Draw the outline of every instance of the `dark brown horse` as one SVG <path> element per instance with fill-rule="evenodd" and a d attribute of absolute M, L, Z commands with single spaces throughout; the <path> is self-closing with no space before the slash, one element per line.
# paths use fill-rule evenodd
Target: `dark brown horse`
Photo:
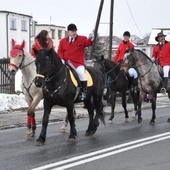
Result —
<path fill-rule="evenodd" d="M 37 52 L 36 62 L 35 60 L 37 75 L 35 81 L 36 87 L 43 87 L 44 107 L 44 112 L 41 132 L 39 137 L 37 140 L 36 145 L 43 145 L 46 139 L 46 134 L 49 118 L 50 113 L 53 106 L 56 105 L 65 106 L 67 110 L 68 120 L 70 124 L 70 130 L 69 141 L 74 141 L 77 136 L 77 132 L 75 126 L 75 119 L 73 113 L 74 107 L 74 103 L 80 102 L 78 98 L 78 93 L 80 92 L 79 88 L 74 85 L 70 76 L 70 72 L 67 66 L 62 63 L 60 58 L 57 54 L 53 49 L 44 49 Z M 102 98 L 104 87 L 104 82 L 102 73 L 97 69 L 93 67 L 86 67 L 86 69 L 90 74 L 92 78 L 93 82 L 92 86 L 88 87 L 86 99 L 84 100 L 85 108 L 87 108 L 89 115 L 89 124 L 85 134 L 88 136 L 95 133 L 99 124 L 99 118 L 104 124 L 104 115 L 102 102 Z M 94 115 L 94 109 L 97 112 Z"/>
<path fill-rule="evenodd" d="M 126 94 L 130 87 L 129 86 L 129 81 L 124 70 L 121 70 L 121 66 L 108 59 L 104 59 L 104 56 L 98 56 L 98 57 L 94 63 L 94 67 L 98 68 L 103 74 L 103 75 L 107 74 L 109 78 L 108 80 L 109 92 L 111 96 L 111 115 L 109 119 L 109 123 L 111 123 L 113 118 L 114 118 L 114 113 L 117 94 L 118 91 L 121 95 L 122 101 L 122 107 L 124 108 L 125 116 L 125 120 L 127 120 L 129 118 L 127 109 L 126 98 Z M 137 114 L 137 104 L 139 93 L 137 86 L 133 86 L 135 87 L 132 89 L 130 89 L 130 92 L 134 102 L 134 106 L 133 117 Z"/>

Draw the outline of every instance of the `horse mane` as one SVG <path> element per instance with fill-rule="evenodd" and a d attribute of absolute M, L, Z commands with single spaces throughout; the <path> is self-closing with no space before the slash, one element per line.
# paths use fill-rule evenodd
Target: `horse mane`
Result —
<path fill-rule="evenodd" d="M 141 50 L 140 49 L 136 49 L 134 50 L 142 54 L 142 56 L 146 57 L 147 59 L 151 61 L 151 58 L 145 53 Z"/>
<path fill-rule="evenodd" d="M 53 48 L 49 49 L 50 48 L 44 48 L 40 50 L 39 50 L 38 54 L 39 58 L 38 56 L 39 63 L 40 61 L 43 65 L 47 64 L 45 62 L 47 61 L 43 58 L 46 56 L 49 56 L 52 63 L 52 64 L 56 63 L 57 64 L 59 62 L 61 62 L 61 60 L 57 53 L 56 52 Z"/>

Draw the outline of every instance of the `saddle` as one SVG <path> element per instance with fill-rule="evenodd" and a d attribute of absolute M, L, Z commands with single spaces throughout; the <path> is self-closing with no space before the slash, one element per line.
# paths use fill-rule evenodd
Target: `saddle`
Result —
<path fill-rule="evenodd" d="M 76 87 L 81 87 L 80 79 L 79 78 L 76 72 L 72 67 L 67 64 L 66 65 L 69 71 L 70 77 L 72 81 L 72 82 L 75 86 Z M 85 72 L 87 79 L 87 87 L 91 87 L 93 84 L 93 80 L 90 74 L 86 69 Z"/>

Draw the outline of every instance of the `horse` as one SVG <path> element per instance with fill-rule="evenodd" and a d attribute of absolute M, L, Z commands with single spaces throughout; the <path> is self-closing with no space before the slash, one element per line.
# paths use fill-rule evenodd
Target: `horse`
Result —
<path fill-rule="evenodd" d="M 94 67 L 98 68 L 103 74 L 103 75 L 107 74 L 109 78 L 108 81 L 109 91 L 111 95 L 111 115 L 109 119 L 108 123 L 112 123 L 112 119 L 114 118 L 115 102 L 116 102 L 117 92 L 120 92 L 121 94 L 122 102 L 122 106 L 124 109 L 125 117 L 125 121 L 127 121 L 129 117 L 128 114 L 126 102 L 126 93 L 129 88 L 128 86 L 129 83 L 127 79 L 126 72 L 122 69 L 121 71 L 121 66 L 108 59 L 104 59 L 104 57 L 102 54 L 100 57 L 99 55 L 94 63 L 93 62 Z M 130 89 L 130 93 L 131 93 L 134 104 L 134 108 L 132 116 L 133 119 L 137 113 L 137 99 L 139 95 L 139 92 L 136 86 L 134 89 Z"/>
<path fill-rule="evenodd" d="M 27 138 L 29 139 L 33 137 L 34 137 L 36 128 L 35 113 L 35 109 L 43 97 L 42 89 L 35 86 L 34 81 L 36 75 L 35 58 L 32 57 L 31 54 L 24 50 L 25 43 L 24 39 L 21 44 L 16 44 L 15 40 L 12 39 L 12 48 L 10 52 L 10 56 L 9 71 L 15 74 L 19 69 L 21 70 L 22 74 L 22 76 L 21 89 L 24 95 L 26 101 L 28 105 L 27 116 Z M 66 131 L 67 123 L 67 115 L 62 126 L 60 129 L 60 132 L 63 133 Z M 75 109 L 74 112 L 75 114 Z"/>
<path fill-rule="evenodd" d="M 75 75 L 73 70 L 72 72 L 67 65 L 63 64 L 60 58 L 54 49 L 43 49 L 35 52 L 37 56 L 35 61 L 37 74 L 35 79 L 35 83 L 37 87 L 43 87 L 44 105 L 44 110 L 42 124 L 42 128 L 39 136 L 37 140 L 35 145 L 41 146 L 45 143 L 46 139 L 46 133 L 49 119 L 49 115 L 53 106 L 58 105 L 65 107 L 67 111 L 68 119 L 70 126 L 70 132 L 68 140 L 70 142 L 76 141 L 77 133 L 75 126 L 75 120 L 73 114 L 74 103 L 83 102 L 79 100 L 80 89 L 78 81 L 77 76 L 72 76 Z M 87 88 L 87 95 L 84 101 L 85 108 L 87 109 L 89 116 L 89 124 L 87 129 L 85 133 L 86 136 L 90 136 L 96 132 L 99 125 L 99 120 L 105 124 L 104 118 L 104 114 L 102 102 L 102 98 L 104 87 L 104 82 L 102 73 L 97 69 L 93 67 L 87 66 L 86 69 L 90 75 L 92 79 L 91 85 Z M 72 81 L 74 77 L 77 81 L 77 85 Z M 94 109 L 97 112 L 94 115 Z"/>
<path fill-rule="evenodd" d="M 22 45 L 16 44 L 15 40 L 12 39 L 12 48 L 10 52 L 10 56 L 9 71 L 14 73 L 14 74 L 20 69 L 22 73 L 22 76 L 21 89 L 24 95 L 26 101 L 28 105 L 27 116 L 27 137 L 28 139 L 34 137 L 36 128 L 35 113 L 35 109 L 43 97 L 42 90 L 42 89 L 36 87 L 34 83 L 35 75 L 36 75 L 35 58 L 32 57 L 30 53 L 29 53 L 24 50 L 25 43 L 24 39 L 21 44 Z"/>
<path fill-rule="evenodd" d="M 152 96 L 151 106 L 152 108 L 152 117 L 150 121 L 151 126 L 152 125 L 155 124 L 156 114 L 155 112 L 156 108 L 156 104 L 157 94 L 160 90 L 162 83 L 162 78 L 160 74 L 158 65 L 154 62 L 152 61 L 150 57 L 140 50 L 136 49 L 132 49 L 127 51 L 126 52 L 124 58 L 124 63 L 131 67 L 131 66 L 135 68 L 138 73 L 139 76 L 138 81 L 138 85 L 140 90 L 140 94 L 138 104 L 138 122 L 141 123 L 142 121 L 141 112 L 141 108 L 142 102 L 147 94 L 153 95 Z M 167 90 L 169 99 L 170 99 L 170 87 L 168 84 Z M 170 118 L 167 120 L 170 121 Z"/>

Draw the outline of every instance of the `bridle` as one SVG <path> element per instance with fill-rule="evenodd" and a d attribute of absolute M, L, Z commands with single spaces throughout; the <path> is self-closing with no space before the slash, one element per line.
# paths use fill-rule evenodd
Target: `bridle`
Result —
<path fill-rule="evenodd" d="M 13 66 L 16 70 L 21 69 L 22 69 L 28 66 L 34 62 L 36 61 L 34 60 L 31 62 L 23 66 L 22 67 L 25 57 L 24 50 L 23 50 L 19 48 L 14 48 L 11 50 L 15 50 L 16 49 L 22 51 L 22 59 L 20 64 L 19 65 L 18 67 L 16 64 L 10 63 L 9 62 L 9 66 Z"/>
<path fill-rule="evenodd" d="M 37 77 L 44 79 L 45 82 L 49 82 L 55 77 L 62 71 L 64 67 L 61 67 L 61 68 L 57 73 L 50 77 L 48 76 L 49 75 L 45 76 L 41 74 L 36 74 L 36 78 Z"/>
<path fill-rule="evenodd" d="M 139 65 L 134 64 L 134 65 L 138 72 L 139 73 L 140 73 L 139 70 L 139 68 L 151 62 L 151 65 L 147 72 L 142 75 L 139 74 L 139 78 L 140 77 L 144 77 L 147 73 L 148 74 L 152 68 L 153 64 L 153 62 L 149 60 L 149 61 L 146 62 Z M 127 59 L 127 57 L 125 58 L 123 63 L 127 62 L 125 61 L 128 60 L 128 65 L 129 65 L 130 61 L 129 60 L 134 60 L 134 58 L 132 54 L 131 55 L 130 53 L 131 57 L 130 59 Z M 134 61 L 133 61 L 134 63 L 136 62 Z M 132 66 L 128 66 L 130 67 L 132 67 Z"/>
<path fill-rule="evenodd" d="M 105 67 L 103 62 L 105 61 L 101 62 L 101 64 L 104 69 L 104 75 L 103 73 L 104 76 L 113 71 L 120 65 L 116 64 L 113 68 L 106 72 L 105 71 Z M 116 78 L 108 82 L 108 84 L 115 82 L 119 77 L 121 73 L 121 69 L 119 73 L 117 76 L 115 74 Z M 114 73 L 115 72 L 113 72 L 113 73 Z"/>

